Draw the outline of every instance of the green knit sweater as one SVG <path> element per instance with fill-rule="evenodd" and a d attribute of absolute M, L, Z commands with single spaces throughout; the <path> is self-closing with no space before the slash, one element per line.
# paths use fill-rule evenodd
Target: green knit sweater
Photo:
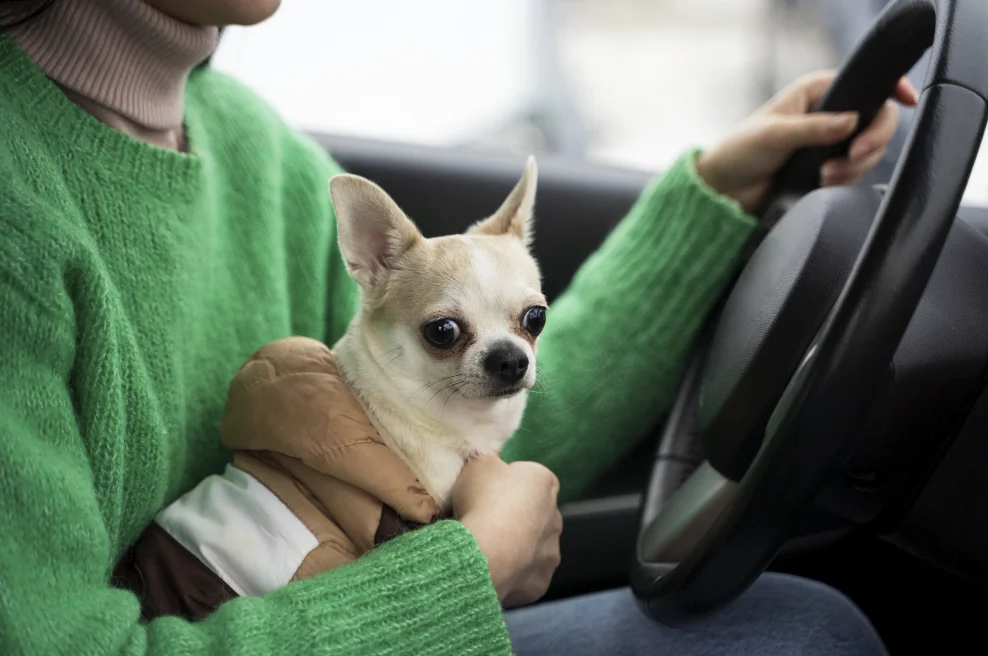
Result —
<path fill-rule="evenodd" d="M 73 105 L 7 38 L 0 35 L 0 533 L 0 654 L 481 654 L 510 652 L 510 642 L 485 561 L 469 531 L 448 520 L 396 539 L 349 566 L 285 587 L 265 597 L 235 599 L 198 624 L 167 617 L 141 625 L 137 598 L 108 584 L 112 565 L 160 509 L 230 459 L 216 434 L 229 380 L 246 357 L 266 342 L 294 334 L 335 341 L 355 312 L 356 295 L 337 249 L 326 180 L 339 169 L 320 149 L 288 128 L 255 96 L 216 72 L 200 69 L 189 79 L 186 115 L 190 155 L 158 149 L 112 130 Z M 540 460 L 558 473 L 567 497 L 616 461 L 667 409 L 694 332 L 727 281 L 753 222 L 734 205 L 702 186 L 687 155 L 645 191 L 639 202 L 553 306 L 540 346 L 539 365 L 546 381 L 544 393 L 532 395 L 522 430 L 507 446 L 505 457 Z"/>

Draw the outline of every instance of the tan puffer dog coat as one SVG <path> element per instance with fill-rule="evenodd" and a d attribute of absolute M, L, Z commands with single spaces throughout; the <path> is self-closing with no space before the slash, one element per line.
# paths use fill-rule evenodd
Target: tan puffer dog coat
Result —
<path fill-rule="evenodd" d="M 343 378 L 330 349 L 313 339 L 287 338 L 262 347 L 242 367 L 232 381 L 221 427 L 221 440 L 234 450 L 233 462 L 222 475 L 211 476 L 162 511 L 120 563 L 113 578 L 118 585 L 132 589 L 141 597 L 144 619 L 175 614 L 192 620 L 204 617 L 225 600 L 239 595 L 260 595 L 296 579 L 307 578 L 350 562 L 384 541 L 439 518 L 440 509 L 401 458 L 386 445 Z"/>

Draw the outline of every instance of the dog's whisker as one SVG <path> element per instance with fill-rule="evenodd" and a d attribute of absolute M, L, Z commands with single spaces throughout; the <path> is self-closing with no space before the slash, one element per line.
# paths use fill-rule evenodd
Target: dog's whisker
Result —
<path fill-rule="evenodd" d="M 441 410 L 440 419 L 441 420 L 443 419 L 445 408 L 451 398 L 460 391 L 461 388 L 469 384 L 469 382 L 464 383 L 460 383 L 455 387 L 452 390 L 444 402 Z"/>
<path fill-rule="evenodd" d="M 445 385 L 436 392 L 433 395 L 424 405 L 423 408 L 427 407 L 431 401 L 437 397 L 441 392 L 454 386 L 457 384 L 457 380 L 452 382 Z"/>
<path fill-rule="evenodd" d="M 402 345 L 386 351 L 374 357 L 375 361 L 378 361 L 387 355 L 394 352 L 394 351 L 403 349 Z"/>
<path fill-rule="evenodd" d="M 451 383 L 449 383 L 438 390 L 426 403 L 423 408 L 427 407 L 430 402 L 439 394 L 443 391 L 457 384 L 460 381 L 454 381 Z"/>
<path fill-rule="evenodd" d="M 529 393 L 544 394 L 548 392 L 548 390 L 545 378 L 543 374 L 537 370 L 535 377 L 535 381 L 532 388 Z"/>
<path fill-rule="evenodd" d="M 378 374 L 378 379 L 383 376 L 387 368 L 391 366 L 397 359 L 404 355 L 404 351 L 403 350 L 395 356 L 389 361 L 387 365 L 384 366 Z"/>
<path fill-rule="evenodd" d="M 444 381 L 454 378 L 461 377 L 465 376 L 467 374 L 454 374 L 454 375 L 441 378 L 426 384 L 421 387 L 406 399 L 409 401 L 416 395 L 429 387 L 438 383 Z"/>

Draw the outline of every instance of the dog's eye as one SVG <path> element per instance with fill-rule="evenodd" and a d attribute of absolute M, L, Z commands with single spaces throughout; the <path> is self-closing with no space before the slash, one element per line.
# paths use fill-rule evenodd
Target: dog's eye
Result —
<path fill-rule="evenodd" d="M 523 316 L 522 323 L 524 329 L 534 336 L 538 336 L 544 328 L 546 321 L 546 308 L 536 306 L 528 309 Z"/>
<path fill-rule="evenodd" d="M 449 319 L 441 319 L 427 324 L 423 327 L 423 334 L 426 340 L 431 344 L 439 348 L 447 348 L 452 346 L 456 342 L 460 335 L 460 329 L 456 322 Z"/>

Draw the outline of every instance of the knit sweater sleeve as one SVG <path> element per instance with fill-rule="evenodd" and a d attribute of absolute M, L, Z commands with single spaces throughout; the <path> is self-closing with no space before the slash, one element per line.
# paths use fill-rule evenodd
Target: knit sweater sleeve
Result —
<path fill-rule="evenodd" d="M 602 473 L 639 441 L 668 411 L 690 347 L 701 324 L 730 279 L 741 250 L 756 224 L 737 204 L 707 188 L 695 171 L 696 150 L 684 154 L 670 170 L 651 184 L 597 252 L 580 269 L 566 292 L 551 306 L 536 360 L 542 382 L 531 395 L 521 429 L 506 445 L 503 454 L 507 460 L 538 460 L 557 473 L 561 482 L 561 499 L 565 500 Z"/>
<path fill-rule="evenodd" d="M 232 600 L 200 624 L 168 616 L 143 625 L 136 596 L 109 585 L 109 569 L 116 556 L 95 484 L 86 441 L 74 411 L 70 380 L 76 340 L 71 303 L 45 291 L 60 285 L 52 271 L 37 271 L 36 262 L 16 251 L 16 241 L 0 221 L 0 303 L 3 330 L 0 359 L 5 374 L 0 378 L 0 523 L 3 527 L 0 555 L 0 653 L 9 654 L 291 655 L 296 654 L 510 654 L 509 640 L 485 560 L 469 532 L 456 522 L 446 521 L 396 539 L 349 566 L 283 588 L 267 596 Z"/>

